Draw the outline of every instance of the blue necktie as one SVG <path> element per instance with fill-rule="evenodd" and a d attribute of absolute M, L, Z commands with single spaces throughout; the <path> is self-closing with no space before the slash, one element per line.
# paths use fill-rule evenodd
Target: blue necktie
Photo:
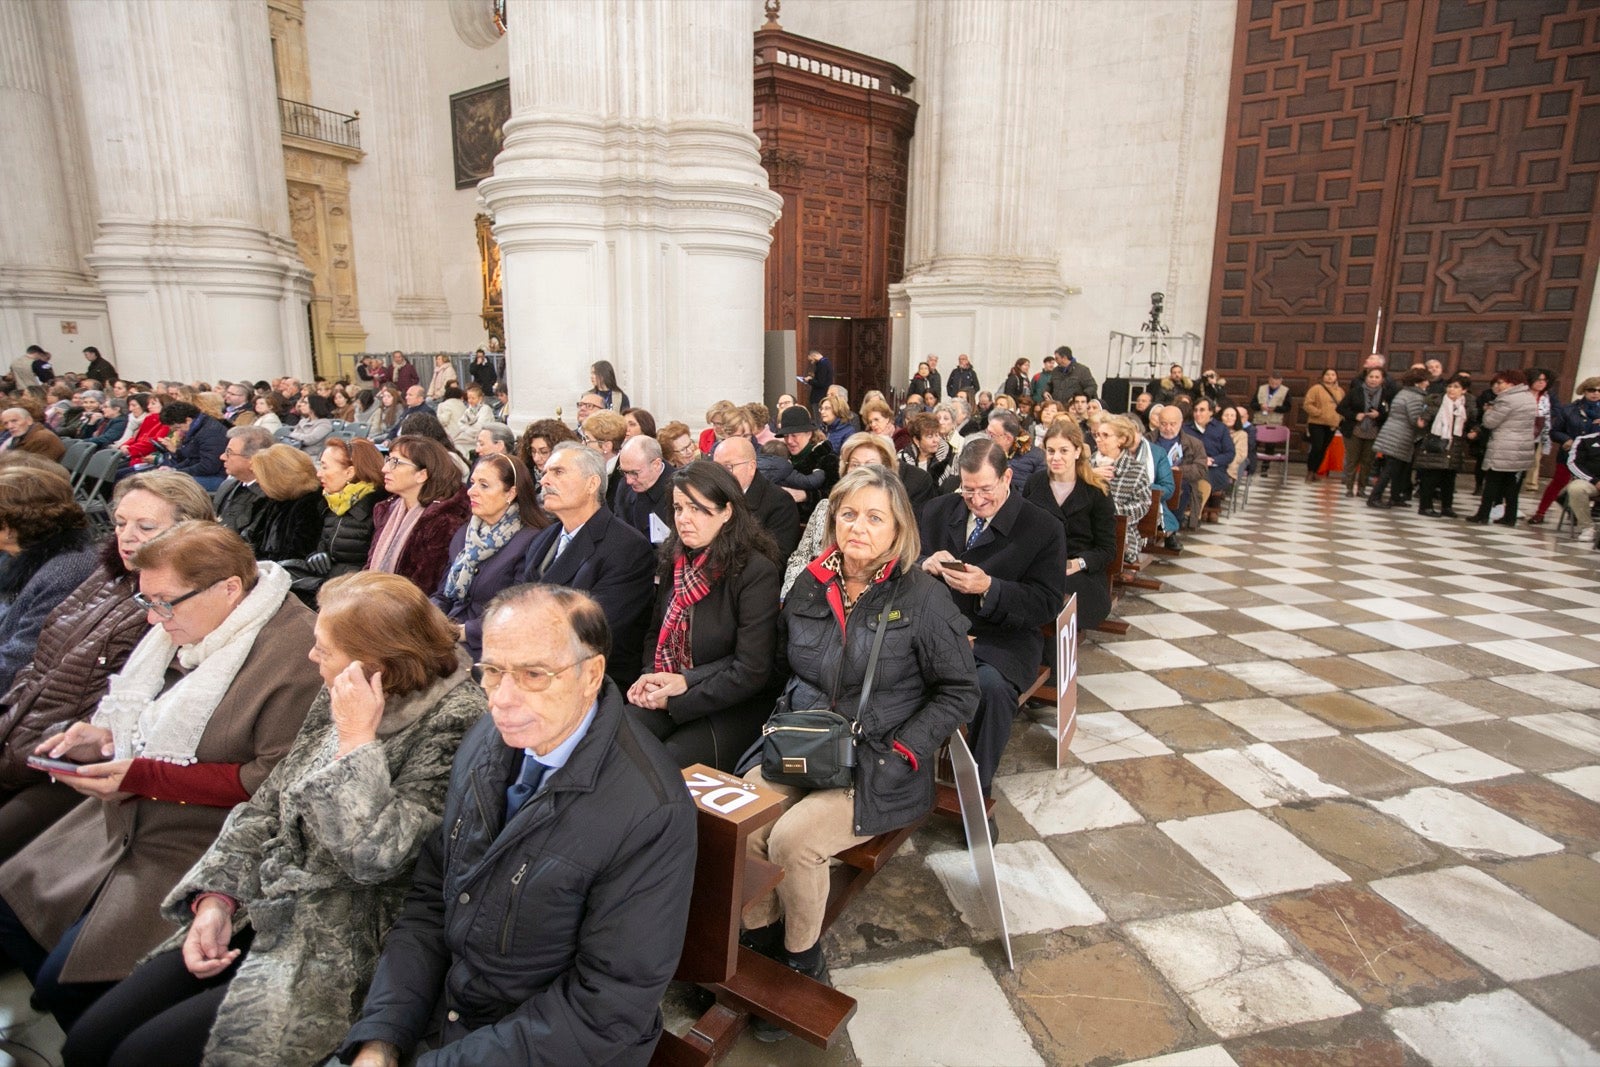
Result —
<path fill-rule="evenodd" d="M 507 824 L 537 791 L 547 770 L 546 766 L 538 761 L 533 755 L 525 753 L 521 769 L 516 781 L 507 788 L 507 802 L 505 820 Z"/>
<path fill-rule="evenodd" d="M 965 546 L 966 550 L 971 550 L 977 541 L 986 526 L 986 520 L 980 517 L 976 518 L 972 529 L 967 539 Z"/>

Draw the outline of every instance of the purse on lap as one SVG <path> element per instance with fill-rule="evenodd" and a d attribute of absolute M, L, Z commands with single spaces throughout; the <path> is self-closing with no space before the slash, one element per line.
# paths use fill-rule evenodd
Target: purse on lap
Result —
<path fill-rule="evenodd" d="M 844 788 L 853 784 L 861 714 L 869 701 L 893 598 L 893 591 L 880 612 L 855 718 L 847 717 L 830 708 L 795 710 L 785 708 L 782 701 L 763 727 L 760 745 L 762 776 L 768 782 L 809 790 Z M 835 690 L 843 674 L 843 659 Z"/>

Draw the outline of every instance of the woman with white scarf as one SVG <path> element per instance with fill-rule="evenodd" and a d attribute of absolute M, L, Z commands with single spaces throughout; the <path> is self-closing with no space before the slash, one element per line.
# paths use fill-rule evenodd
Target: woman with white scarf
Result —
<path fill-rule="evenodd" d="M 528 545 L 539 531 L 550 525 L 552 519 L 539 505 L 534 480 L 521 460 L 505 453 L 482 457 L 473 470 L 466 492 L 472 518 L 456 532 L 449 547 L 452 562 L 432 600 L 458 628 L 460 638 L 475 661 L 481 653 L 481 619 L 493 597 L 516 582 L 518 569 Z"/>
<path fill-rule="evenodd" d="M 99 996 L 177 929 L 158 912 L 162 899 L 214 841 L 232 807 L 249 798 L 291 746 L 321 681 L 306 657 L 313 645 L 314 614 L 289 593 L 289 575 L 273 562 L 257 563 L 248 545 L 230 530 L 211 522 L 184 522 L 143 545 L 129 562 L 139 577 L 138 600 L 153 627 L 138 644 L 89 723 L 79 722 L 35 748 L 36 755 L 83 764 L 52 775 L 89 798 L 0 868 L 0 951 L 34 982 L 34 1002 L 52 1012 L 65 1030 Z"/>
<path fill-rule="evenodd" d="M 1444 394 L 1429 394 L 1423 419 L 1427 426 L 1414 451 L 1413 464 L 1419 475 L 1419 514 L 1430 517 L 1456 517 L 1453 507 L 1455 474 L 1470 463 L 1466 445 L 1466 433 L 1474 420 L 1472 406 L 1464 380 L 1456 378 L 1447 382 Z"/>

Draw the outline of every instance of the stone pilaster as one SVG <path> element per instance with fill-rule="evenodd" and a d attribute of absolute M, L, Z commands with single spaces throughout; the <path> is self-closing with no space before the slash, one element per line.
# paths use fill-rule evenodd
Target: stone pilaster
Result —
<path fill-rule="evenodd" d="M 290 237 L 266 5 L 225 0 L 69 0 L 67 8 L 97 207 L 96 235 L 88 262 L 96 271 L 107 300 L 121 369 L 131 376 L 180 379 L 259 378 L 311 372 L 306 314 L 310 280 Z"/>
<path fill-rule="evenodd" d="M 891 290 L 891 300 L 903 313 L 912 359 L 934 352 L 952 361 L 959 352 L 971 353 L 983 381 L 997 381 L 1019 355 L 1038 361 L 1054 347 L 1067 293 L 1053 248 L 1058 235 L 1059 196 L 1054 164 L 1066 150 L 1062 117 L 1067 48 L 1063 15 L 1058 5 L 1012 3 L 1007 0 L 942 0 L 925 6 L 920 47 L 924 73 L 918 80 L 925 104 L 913 150 L 913 186 L 931 194 L 913 199 L 905 280 Z"/>
<path fill-rule="evenodd" d="M 572 407 L 594 360 L 609 359 L 634 402 L 664 412 L 699 412 L 717 398 L 759 396 L 763 390 L 763 266 L 781 200 L 768 189 L 752 127 L 753 57 L 749 6 L 736 0 L 600 0 L 582 5 L 510 0 L 508 16 L 512 113 L 494 175 L 479 185 L 501 249 L 512 406 L 519 423 Z"/>
<path fill-rule="evenodd" d="M 72 351 L 91 343 L 110 353 L 109 338 L 105 336 L 105 303 L 85 271 L 72 218 L 71 187 L 63 161 L 60 113 L 67 110 L 53 102 L 49 51 L 53 44 L 53 12 L 35 0 L 16 0 L 0 5 L 0 143 L 6 147 L 0 155 L 0 316 L 0 350 L 14 354 L 37 342 L 56 354 L 64 369 L 78 369 Z M 76 334 L 62 334 L 61 322 L 72 322 Z"/>

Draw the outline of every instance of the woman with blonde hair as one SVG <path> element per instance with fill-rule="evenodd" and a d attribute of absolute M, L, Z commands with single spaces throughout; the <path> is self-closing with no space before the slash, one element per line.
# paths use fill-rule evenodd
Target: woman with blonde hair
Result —
<path fill-rule="evenodd" d="M 456 372 L 449 356 L 443 352 L 434 354 L 433 372 L 426 393 L 427 399 L 436 403 L 444 398 L 446 388 L 457 383 Z"/>
<path fill-rule="evenodd" d="M 856 720 L 856 757 L 850 788 L 808 789 L 767 781 L 788 799 L 783 816 L 749 836 L 749 854 L 784 868 L 781 882 L 745 907 L 742 942 L 815 980 L 825 969 L 820 938 L 828 894 L 830 857 L 871 837 L 918 821 L 932 808 L 935 794 L 934 769 L 940 745 L 961 725 L 971 721 L 978 707 L 977 671 L 965 621 L 941 582 L 916 565 L 922 541 L 908 495 L 893 470 L 870 463 L 841 477 L 828 499 L 829 532 L 824 550 L 796 580 L 779 616 L 774 677 L 789 678 L 779 705 L 794 710 L 831 707 Z M 868 698 L 862 699 L 875 638 L 882 638 Z M 773 1041 L 783 1034 L 774 1024 L 761 1019 L 755 1036 Z M 744 775 L 749 782 L 765 782 L 760 764 Z"/>
<path fill-rule="evenodd" d="M 848 406 L 847 402 L 830 393 L 818 403 L 818 420 L 820 428 L 829 444 L 835 452 L 840 450 L 845 440 L 861 428 L 854 414 Z"/>
<path fill-rule="evenodd" d="M 279 561 L 304 559 L 315 547 L 322 528 L 325 509 L 315 464 L 305 453 L 288 444 L 275 444 L 255 454 L 250 460 L 251 470 L 265 498 L 260 507 L 257 520 L 245 532 L 258 558 Z"/>
<path fill-rule="evenodd" d="M 79 794 L 26 764 L 26 758 L 44 737 L 90 716 L 105 693 L 109 677 L 120 669 L 148 627 L 145 610 L 134 600 L 138 582 L 130 562 L 140 546 L 181 521 L 214 519 L 212 499 L 192 477 L 160 469 L 130 476 L 117 483 L 111 506 L 114 533 L 98 554 L 98 566 L 48 616 L 38 634 L 31 660 L 20 668 L 0 699 L 0 862 L 8 858 L 83 799 Z"/>
<path fill-rule="evenodd" d="M 1057 419 L 1048 430 L 1044 441 L 1045 468 L 1033 474 L 1023 486 L 1023 498 L 1058 516 L 1064 528 L 1067 552 L 1066 593 L 1077 596 L 1077 619 L 1080 629 L 1094 628 L 1108 616 L 1111 608 L 1108 569 L 1115 556 L 1115 513 L 1105 477 L 1092 466 L 1080 426 L 1069 416 Z"/>

